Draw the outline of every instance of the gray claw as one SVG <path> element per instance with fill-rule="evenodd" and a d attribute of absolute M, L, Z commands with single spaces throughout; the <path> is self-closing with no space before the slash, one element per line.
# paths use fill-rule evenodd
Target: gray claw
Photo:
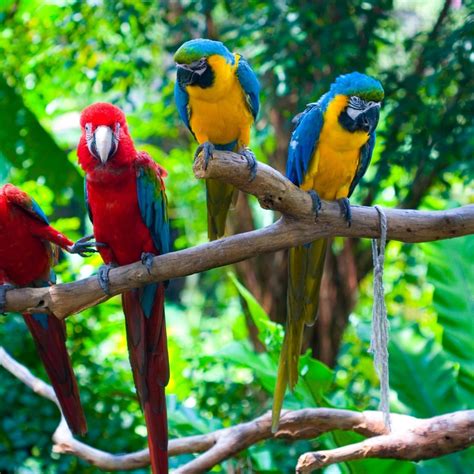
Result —
<path fill-rule="evenodd" d="M 307 191 L 310 196 L 312 200 L 312 209 L 314 213 L 316 218 L 320 217 L 319 216 L 319 212 L 322 210 L 322 205 L 321 200 L 318 193 L 314 190 Z"/>
<path fill-rule="evenodd" d="M 152 253 L 148 252 L 143 252 L 141 255 L 141 261 L 143 265 L 147 268 L 148 274 L 151 274 L 151 270 L 153 265 L 153 258 L 156 256 Z"/>
<path fill-rule="evenodd" d="M 349 227 L 351 227 L 352 219 L 351 207 L 350 202 L 348 198 L 340 198 L 342 199 L 338 199 L 338 202 L 341 210 L 341 214 L 344 218 L 346 220 L 348 228 Z"/>
<path fill-rule="evenodd" d="M 213 154 L 215 150 L 215 146 L 211 143 L 209 142 L 205 142 L 201 144 L 200 144 L 196 150 L 194 157 L 194 160 L 196 160 L 200 154 L 202 152 L 203 152 L 204 164 L 204 169 L 207 170 L 208 165 L 209 161 L 213 158 Z"/>
<path fill-rule="evenodd" d="M 0 314 L 5 315 L 6 297 L 6 293 L 10 290 L 15 288 L 15 286 L 7 283 L 5 284 L 0 285 Z"/>
<path fill-rule="evenodd" d="M 99 266 L 98 275 L 98 281 L 101 287 L 105 294 L 110 296 L 111 292 L 110 291 L 110 282 L 109 275 L 110 271 L 113 267 L 113 265 L 111 264 L 107 264 L 100 267 Z"/>
<path fill-rule="evenodd" d="M 245 147 L 244 148 L 239 151 L 239 152 L 247 161 L 247 166 L 250 172 L 250 175 L 249 182 L 251 182 L 255 179 L 257 172 L 257 163 L 256 158 L 254 154 L 249 148 Z"/>
<path fill-rule="evenodd" d="M 83 257 L 87 257 L 92 255 L 98 251 L 96 248 L 106 246 L 105 244 L 91 240 L 95 237 L 93 235 L 89 235 L 80 239 L 76 242 L 68 249 L 70 254 L 77 254 Z"/>

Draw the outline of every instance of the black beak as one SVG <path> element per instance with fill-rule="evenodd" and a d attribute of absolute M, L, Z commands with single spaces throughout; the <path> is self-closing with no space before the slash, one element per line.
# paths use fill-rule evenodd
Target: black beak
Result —
<path fill-rule="evenodd" d="M 203 58 L 198 61 L 196 61 L 190 64 L 177 64 L 177 76 L 178 82 L 182 85 L 195 85 L 200 83 L 203 76 L 208 70 L 209 66 L 206 59 Z"/>
<path fill-rule="evenodd" d="M 360 116 L 361 122 L 361 128 L 368 133 L 372 133 L 376 128 L 378 124 L 379 120 L 380 112 L 380 108 L 379 104 L 373 106 L 368 109 Z"/>

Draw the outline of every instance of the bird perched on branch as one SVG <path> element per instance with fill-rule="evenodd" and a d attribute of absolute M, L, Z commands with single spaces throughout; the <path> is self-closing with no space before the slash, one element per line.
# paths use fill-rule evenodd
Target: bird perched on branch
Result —
<path fill-rule="evenodd" d="M 124 113 L 119 108 L 107 103 L 95 103 L 84 110 L 81 115 L 82 134 L 78 147 L 79 162 L 86 174 L 86 197 L 89 214 L 93 224 L 95 238 L 105 245 L 98 248 L 105 265 L 99 271 L 99 281 L 105 292 L 109 292 L 108 274 L 111 266 L 130 264 L 141 259 L 150 271 L 153 256 L 169 252 L 170 243 L 167 204 L 163 179 L 167 174 L 147 153 L 136 150 L 128 129 Z M 164 308 L 165 288 L 163 283 L 154 283 L 125 293 L 121 296 L 126 322 L 129 355 L 138 396 L 145 415 L 152 468 L 153 472 L 162 474 L 168 472 L 168 441 L 165 387 L 169 380 L 169 367 Z"/>
<path fill-rule="evenodd" d="M 378 123 L 380 106 L 385 93 L 380 82 L 366 75 L 355 72 L 337 78 L 330 88 L 316 103 L 309 104 L 304 112 L 297 117 L 296 127 L 290 139 L 286 174 L 293 183 L 311 194 L 316 217 L 321 208 L 320 199 L 338 200 L 347 223 L 351 224 L 351 211 L 349 198 L 365 173 L 370 162 L 375 142 L 375 130 Z M 287 386 L 293 390 L 298 380 L 298 364 L 305 325 L 314 325 L 318 308 L 320 287 L 328 240 L 322 239 L 289 250 L 289 273 L 287 299 L 287 318 L 285 335 L 281 352 L 273 405 L 273 430 L 277 429 L 284 396 Z"/>
<path fill-rule="evenodd" d="M 90 237 L 82 238 L 75 244 L 64 235 L 50 226 L 47 218 L 37 203 L 27 194 L 11 184 L 0 187 L 0 313 L 4 312 L 6 301 L 6 292 L 11 289 L 25 286 L 42 287 L 54 284 L 55 276 L 51 268 L 57 261 L 59 247 L 70 253 L 76 253 L 85 256 L 94 251 Z M 75 377 L 65 343 L 66 337 L 65 324 L 53 315 L 46 313 L 24 313 L 23 317 L 35 341 L 42 361 L 53 386 L 68 425 L 73 433 L 83 435 L 88 431 Z"/>
<path fill-rule="evenodd" d="M 257 116 L 259 109 L 259 95 L 260 87 L 257 77 L 245 59 L 239 54 L 231 53 L 221 42 L 204 39 L 195 39 L 185 43 L 176 51 L 174 58 L 177 64 L 177 81 L 175 85 L 175 99 L 180 116 L 199 144 L 195 155 L 195 159 L 202 151 L 206 166 L 214 150 L 237 151 L 246 158 L 252 179 L 256 176 L 256 160 L 249 148 L 251 127 Z M 210 241 L 224 236 L 227 214 L 236 192 L 235 187 L 209 178 L 206 182 L 208 221 L 208 234 Z"/>

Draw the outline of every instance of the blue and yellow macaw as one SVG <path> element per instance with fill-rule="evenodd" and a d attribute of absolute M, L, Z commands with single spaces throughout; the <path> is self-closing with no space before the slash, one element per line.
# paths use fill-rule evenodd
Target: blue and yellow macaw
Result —
<path fill-rule="evenodd" d="M 304 112 L 297 119 L 296 127 L 290 139 L 286 175 L 293 183 L 311 194 L 316 215 L 321 207 L 320 198 L 328 200 L 338 200 L 343 214 L 350 226 L 351 218 L 349 198 L 365 173 L 370 162 L 375 142 L 375 130 L 378 123 L 380 106 L 385 93 L 380 82 L 366 75 L 355 72 L 339 76 L 331 86 L 329 92 L 323 95 L 318 102 L 309 104 Z M 320 287 L 328 239 L 321 239 L 289 250 L 289 276 L 287 298 L 287 318 L 285 335 L 281 352 L 273 405 L 273 431 L 277 429 L 284 396 L 287 385 L 293 390 L 298 380 L 298 364 L 305 325 L 313 325 L 317 314 Z"/>
<path fill-rule="evenodd" d="M 259 109 L 259 93 L 260 87 L 257 77 L 247 62 L 241 55 L 231 53 L 221 42 L 204 39 L 196 39 L 184 43 L 176 52 L 174 58 L 177 64 L 177 81 L 175 85 L 175 99 L 180 116 L 199 144 L 195 157 L 202 151 L 207 164 L 214 150 L 238 151 L 247 159 L 252 178 L 256 175 L 256 162 L 253 153 L 247 148 L 250 141 L 250 129 L 257 116 Z M 224 235 L 227 214 L 235 194 L 235 187 L 209 178 L 206 182 L 208 218 L 208 236 L 211 241 Z"/>

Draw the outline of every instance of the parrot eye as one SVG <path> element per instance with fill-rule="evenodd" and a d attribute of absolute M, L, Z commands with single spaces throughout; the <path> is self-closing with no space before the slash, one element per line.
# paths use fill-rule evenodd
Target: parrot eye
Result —
<path fill-rule="evenodd" d="M 92 139 L 92 125 L 91 123 L 87 123 L 86 125 L 85 123 L 86 140 L 89 141 Z"/>

